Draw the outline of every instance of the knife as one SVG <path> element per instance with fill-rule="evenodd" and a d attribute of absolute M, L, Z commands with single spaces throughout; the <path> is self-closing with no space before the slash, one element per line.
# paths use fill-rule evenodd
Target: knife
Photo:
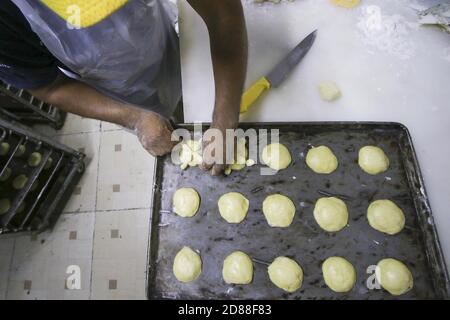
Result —
<path fill-rule="evenodd" d="M 285 80 L 288 75 L 302 60 L 309 51 L 315 41 L 317 30 L 315 30 L 299 43 L 276 67 L 267 75 L 256 82 L 243 94 L 240 112 L 243 113 L 247 112 L 249 108 L 261 95 L 265 91 L 271 88 L 277 88 Z"/>

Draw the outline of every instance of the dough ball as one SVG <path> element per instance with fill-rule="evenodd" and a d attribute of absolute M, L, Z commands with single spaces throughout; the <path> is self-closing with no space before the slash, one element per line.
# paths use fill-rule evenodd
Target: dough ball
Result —
<path fill-rule="evenodd" d="M 49 157 L 45 165 L 44 166 L 44 170 L 47 170 L 51 168 L 53 163 L 53 159 L 50 157 Z"/>
<path fill-rule="evenodd" d="M 184 247 L 176 254 L 173 265 L 173 272 L 175 276 L 179 281 L 184 282 L 191 282 L 197 279 L 200 275 L 202 271 L 202 262 L 199 254 L 190 248 L 188 247 Z"/>
<path fill-rule="evenodd" d="M 200 202 L 200 198 L 196 190 L 192 188 L 181 188 L 176 191 L 173 197 L 173 211 L 177 214 L 182 217 L 193 217 L 197 212 L 199 208 Z"/>
<path fill-rule="evenodd" d="M 296 210 L 294 203 L 287 197 L 283 195 L 278 194 L 274 194 L 267 197 L 263 202 L 263 212 L 266 219 L 268 223 L 271 227 L 289 227 L 293 220 Z"/>
<path fill-rule="evenodd" d="M 289 258 L 285 257 L 278 257 L 269 265 L 268 270 L 269 277 L 272 282 L 278 287 L 286 291 L 291 293 L 297 290 L 302 286 L 303 280 L 303 271 L 297 262 Z"/>
<path fill-rule="evenodd" d="M 388 169 L 390 164 L 389 159 L 381 148 L 373 146 L 366 146 L 361 148 L 359 152 L 359 157 L 358 161 L 359 165 L 365 172 L 369 174 L 374 175 L 384 172 Z"/>
<path fill-rule="evenodd" d="M 24 188 L 28 180 L 28 178 L 23 174 L 18 176 L 13 180 L 13 188 L 17 190 L 20 190 Z"/>
<path fill-rule="evenodd" d="M 340 96 L 341 98 L 341 92 L 337 86 L 334 82 L 324 82 L 319 85 L 319 89 L 320 97 L 325 101 L 331 102 L 337 100 Z"/>
<path fill-rule="evenodd" d="M 8 154 L 10 149 L 10 147 L 9 143 L 5 142 L 1 142 L 3 143 L 0 143 L 0 156 L 4 156 Z"/>
<path fill-rule="evenodd" d="M 338 6 L 349 9 L 354 7 L 358 5 L 359 5 L 361 0 L 331 0 L 332 3 Z"/>
<path fill-rule="evenodd" d="M 222 217 L 229 223 L 238 223 L 242 222 L 245 218 L 247 214 L 249 206 L 249 201 L 244 196 L 239 193 L 233 192 L 222 195 L 219 200 L 218 205 L 219 211 Z"/>
<path fill-rule="evenodd" d="M 381 232 L 391 235 L 397 234 L 404 228 L 405 224 L 405 217 L 403 212 L 396 204 L 389 200 L 377 200 L 370 204 L 367 212 L 367 216 L 370 226 L 375 229 Z"/>
<path fill-rule="evenodd" d="M 403 294 L 412 289 L 413 285 L 413 277 L 411 273 L 407 267 L 403 263 L 399 261 L 394 259 L 388 258 L 380 261 L 377 265 L 376 272 L 375 272 L 378 283 L 386 290 L 393 295 L 397 296 Z"/>
<path fill-rule="evenodd" d="M 12 170 L 10 168 L 6 168 L 2 175 L 0 177 L 0 182 L 4 182 L 8 180 L 10 177 L 12 173 Z"/>
<path fill-rule="evenodd" d="M 347 292 L 351 290 L 354 286 L 356 281 L 356 273 L 355 269 L 352 264 L 345 259 L 341 257 L 331 257 L 326 259 L 322 265 L 322 269 L 324 280 L 328 287 L 332 290 L 336 292 Z"/>
<path fill-rule="evenodd" d="M 306 163 L 310 169 L 319 174 L 329 174 L 336 170 L 338 166 L 338 161 L 331 149 L 325 146 L 321 146 L 314 148 L 310 149 L 306 157 Z"/>
<path fill-rule="evenodd" d="M 229 284 L 248 284 L 252 282 L 253 274 L 253 264 L 251 260 L 248 255 L 240 251 L 236 251 L 231 254 L 224 259 L 223 269 L 222 273 L 224 281 Z"/>
<path fill-rule="evenodd" d="M 2 215 L 8 212 L 11 206 L 11 203 L 9 199 L 3 198 L 5 199 L 0 199 L 0 215 Z"/>
<path fill-rule="evenodd" d="M 20 144 L 15 154 L 14 153 L 14 157 L 19 157 L 23 156 L 26 151 L 26 149 L 25 145 L 22 144 L 21 146 Z"/>
<path fill-rule="evenodd" d="M 347 225 L 348 221 L 348 210 L 346 204 L 341 200 L 337 198 L 333 197 L 324 197 L 326 198 L 321 198 L 316 202 L 313 214 L 316 221 L 323 230 L 330 232 L 336 232 L 341 230 Z"/>
<path fill-rule="evenodd" d="M 42 154 L 38 152 L 34 152 L 29 156 L 28 161 L 28 165 L 31 167 L 36 167 L 41 163 L 42 159 Z"/>
<path fill-rule="evenodd" d="M 291 155 L 288 149 L 284 145 L 277 143 L 268 145 L 263 149 L 261 158 L 263 163 L 269 167 L 275 170 L 281 170 L 287 168 L 290 164 L 292 160 Z"/>
<path fill-rule="evenodd" d="M 180 154 L 181 166 L 180 166 L 183 170 L 187 168 L 188 167 L 194 167 L 199 165 L 202 163 L 201 146 L 201 141 L 197 140 L 186 140 L 186 141 L 182 143 L 181 148 Z"/>

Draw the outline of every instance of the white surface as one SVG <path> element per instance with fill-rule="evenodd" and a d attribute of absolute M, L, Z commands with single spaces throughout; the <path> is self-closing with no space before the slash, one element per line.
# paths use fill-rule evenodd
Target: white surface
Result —
<path fill-rule="evenodd" d="M 246 15 L 249 38 L 249 63 L 247 85 L 264 75 L 296 44 L 315 28 L 319 30 L 316 42 L 309 54 L 280 88 L 269 92 L 241 120 L 264 122 L 273 121 L 395 121 L 403 123 L 410 129 L 420 162 L 443 249 L 450 267 L 450 222 L 450 167 L 450 36 L 436 28 L 418 27 L 415 11 L 407 5 L 426 3 L 430 5 L 437 1 L 377 0 L 362 0 L 362 4 L 352 10 L 335 7 L 327 0 L 298 0 L 293 3 L 255 5 L 249 0 L 243 0 Z M 182 55 L 183 89 L 186 122 L 210 121 L 214 100 L 214 87 L 207 32 L 202 21 L 189 6 L 185 0 L 180 0 L 180 26 Z M 321 102 L 317 85 L 326 80 L 335 81 L 341 88 L 343 95 L 341 99 L 334 103 Z"/>

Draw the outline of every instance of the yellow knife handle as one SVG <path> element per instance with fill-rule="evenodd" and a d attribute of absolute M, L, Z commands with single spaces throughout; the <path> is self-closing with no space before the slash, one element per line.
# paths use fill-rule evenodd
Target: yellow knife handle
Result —
<path fill-rule="evenodd" d="M 258 98 L 265 90 L 270 89 L 271 85 L 269 81 L 264 77 L 263 77 L 256 82 L 244 93 L 242 98 L 241 103 L 240 113 L 244 113 L 248 111 L 249 108 Z"/>

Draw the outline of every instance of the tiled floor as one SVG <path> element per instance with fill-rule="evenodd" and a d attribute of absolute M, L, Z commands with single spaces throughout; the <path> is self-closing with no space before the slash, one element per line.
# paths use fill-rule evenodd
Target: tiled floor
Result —
<path fill-rule="evenodd" d="M 44 127 L 37 127 L 38 130 L 75 149 L 83 151 L 88 156 L 88 165 L 85 173 L 53 231 L 34 236 L 28 234 L 0 236 L 0 299 L 145 299 L 147 254 L 154 167 L 154 158 L 143 149 L 134 135 L 115 125 L 69 115 L 63 130 L 57 131 Z"/>

